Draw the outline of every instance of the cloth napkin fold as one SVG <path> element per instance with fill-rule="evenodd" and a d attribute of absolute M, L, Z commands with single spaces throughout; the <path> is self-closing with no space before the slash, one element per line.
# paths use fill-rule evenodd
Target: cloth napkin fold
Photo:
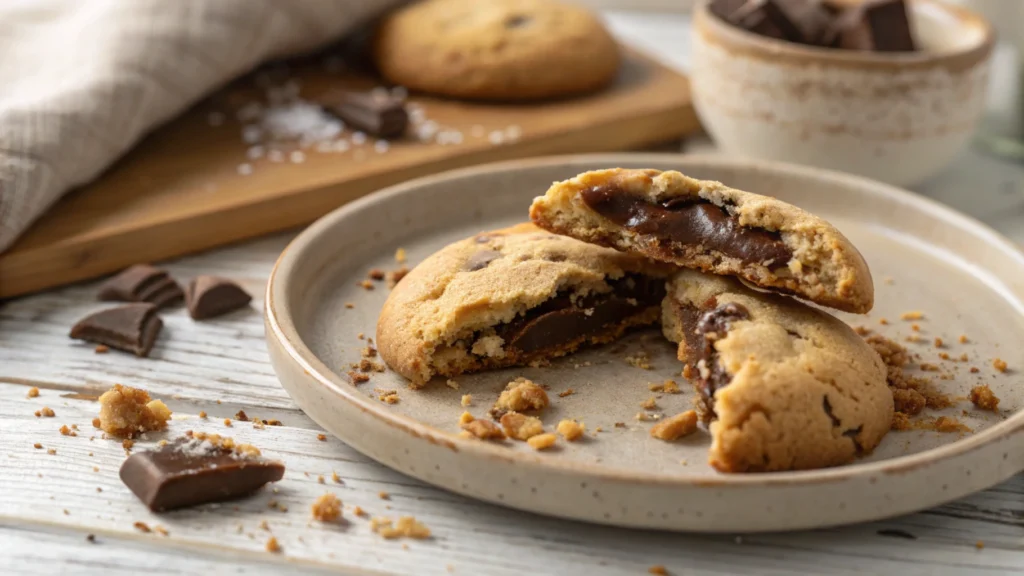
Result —
<path fill-rule="evenodd" d="M 210 91 L 268 59 L 309 51 L 341 36 L 400 1 L 383 0 L 0 0 L 0 251 L 4 250 L 67 190 L 92 180 L 155 126 L 175 116 Z"/>

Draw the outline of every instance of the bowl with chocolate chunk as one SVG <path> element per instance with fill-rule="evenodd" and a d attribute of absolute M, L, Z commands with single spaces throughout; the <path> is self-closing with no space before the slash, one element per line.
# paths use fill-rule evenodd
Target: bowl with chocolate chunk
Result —
<path fill-rule="evenodd" d="M 869 176 L 896 185 L 912 185 L 925 181 L 950 163 L 968 142 L 983 111 L 994 34 L 989 23 L 973 12 L 933 0 L 850 0 L 826 2 L 822 0 L 715 0 L 700 4 L 694 15 L 692 86 L 695 106 L 704 126 L 723 150 L 736 155 L 797 163 Z"/>

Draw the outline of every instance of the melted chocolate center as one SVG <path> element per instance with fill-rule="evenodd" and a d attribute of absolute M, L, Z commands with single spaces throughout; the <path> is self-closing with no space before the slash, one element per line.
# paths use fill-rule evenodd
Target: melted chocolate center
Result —
<path fill-rule="evenodd" d="M 568 295 L 560 294 L 512 321 L 497 328 L 497 334 L 504 339 L 509 351 L 530 354 L 555 349 L 597 334 L 609 327 L 620 323 L 650 307 L 659 305 L 665 294 L 664 280 L 649 278 L 641 276 L 629 276 L 614 283 L 612 292 L 579 298 L 573 303 Z"/>
<path fill-rule="evenodd" d="M 702 359 L 707 370 L 707 377 L 698 374 L 696 388 L 709 414 L 714 415 L 714 395 L 717 390 L 728 385 L 732 377 L 720 365 L 714 345 L 714 341 L 726 337 L 732 322 L 748 319 L 750 315 L 748 310 L 740 304 L 728 303 L 705 312 L 694 306 L 682 306 L 678 308 L 682 322 L 687 350 L 688 361 L 694 369 Z M 711 300 L 706 306 L 712 307 L 717 304 Z"/>
<path fill-rule="evenodd" d="M 777 266 L 785 265 L 793 256 L 792 251 L 783 243 L 779 234 L 762 229 L 745 227 L 739 224 L 737 217 L 729 214 L 721 208 L 709 202 L 687 198 L 672 199 L 660 204 L 653 203 L 644 198 L 610 187 L 593 187 L 582 192 L 581 196 L 585 204 L 592 210 L 616 224 L 640 234 L 656 235 L 660 239 L 686 245 L 698 244 L 739 260 L 746 264 L 767 263 Z"/>

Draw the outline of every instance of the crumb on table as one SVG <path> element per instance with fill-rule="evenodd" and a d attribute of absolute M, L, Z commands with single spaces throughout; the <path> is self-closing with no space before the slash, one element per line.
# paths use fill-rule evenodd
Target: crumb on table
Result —
<path fill-rule="evenodd" d="M 40 393 L 38 388 L 37 387 L 33 387 L 28 390 L 26 398 L 33 398 L 38 397 Z"/>
<path fill-rule="evenodd" d="M 992 362 L 993 367 L 998 371 L 1002 373 L 1006 372 L 1008 368 L 1008 364 L 1000 358 L 994 358 Z"/>
<path fill-rule="evenodd" d="M 100 408 L 99 419 L 100 428 L 105 432 L 114 436 L 129 437 L 148 431 L 164 429 L 172 414 L 171 410 L 160 400 L 152 400 L 147 391 L 116 384 L 112 388 L 99 397 Z"/>
<path fill-rule="evenodd" d="M 359 372 L 353 370 L 348 372 L 347 373 L 353 385 L 354 385 L 366 382 L 370 380 L 370 376 L 367 374 Z"/>
<path fill-rule="evenodd" d="M 670 417 L 654 425 L 650 430 L 650 436 L 665 441 L 673 441 L 693 433 L 697 430 L 698 415 L 694 410 L 689 410 Z"/>
<path fill-rule="evenodd" d="M 544 450 L 554 446 L 556 442 L 556 438 L 555 434 L 549 433 L 543 433 L 530 437 L 527 441 L 530 447 L 536 450 Z"/>
<path fill-rule="evenodd" d="M 659 576 L 668 576 L 669 574 L 666 568 L 662 565 L 653 565 L 648 568 L 648 573 Z"/>
<path fill-rule="evenodd" d="M 647 399 L 641 403 L 641 407 L 646 410 L 653 410 L 657 409 L 657 398 L 652 396 Z"/>
<path fill-rule="evenodd" d="M 373 280 L 380 281 L 385 279 L 385 272 L 378 268 L 374 268 L 369 271 L 367 275 L 369 279 Z"/>
<path fill-rule="evenodd" d="M 472 401 L 472 395 L 470 394 L 463 394 L 460 402 L 463 407 L 467 407 L 471 405 Z"/>
<path fill-rule="evenodd" d="M 275 537 L 271 536 L 266 542 L 265 547 L 265 551 L 273 553 L 280 553 L 282 550 L 282 548 Z"/>
<path fill-rule="evenodd" d="M 505 438 L 505 434 L 501 427 L 490 421 L 474 419 L 468 422 L 460 423 L 460 427 L 463 432 L 463 436 L 473 437 L 483 440 L 501 440 Z"/>
<path fill-rule="evenodd" d="M 961 334 L 958 339 L 958 341 L 962 344 L 967 344 L 969 340 L 966 334 Z"/>
<path fill-rule="evenodd" d="M 446 379 L 446 385 L 450 388 L 455 390 L 459 390 L 460 386 L 459 386 L 458 382 L 452 379 L 448 379 L 447 381 Z"/>
<path fill-rule="evenodd" d="M 574 394 L 575 390 L 573 388 L 570 388 L 558 393 L 558 396 L 562 398 L 567 397 Z"/>
<path fill-rule="evenodd" d="M 564 419 L 559 422 L 556 428 L 557 432 L 562 435 L 565 440 L 571 442 L 576 440 L 583 436 L 585 430 L 584 426 L 574 420 Z"/>
<path fill-rule="evenodd" d="M 531 410 L 541 410 L 549 406 L 549 399 L 544 389 L 529 379 L 519 377 L 507 384 L 505 389 L 500 395 L 491 409 L 490 414 L 497 419 L 507 412 L 521 412 Z"/>
<path fill-rule="evenodd" d="M 634 367 L 645 370 L 650 370 L 654 367 L 651 365 L 649 356 L 646 351 L 639 351 L 634 354 L 625 357 L 626 363 Z"/>
<path fill-rule="evenodd" d="M 924 314 L 919 311 L 909 311 L 901 314 L 900 319 L 907 321 L 916 320 L 920 320 L 924 318 Z"/>
<path fill-rule="evenodd" d="M 150 533 L 151 529 L 145 522 L 138 521 L 133 524 L 134 528 L 141 532 L 146 533 Z"/>
<path fill-rule="evenodd" d="M 319 434 L 317 434 L 317 440 L 320 441 L 324 442 L 327 441 L 327 437 L 325 434 L 321 433 Z"/>
<path fill-rule="evenodd" d="M 506 435 L 514 439 L 525 441 L 533 437 L 544 433 L 543 425 L 540 419 L 533 416 L 529 416 L 516 412 L 506 412 L 500 419 L 501 425 Z"/>
<path fill-rule="evenodd" d="M 106 345 L 102 344 L 97 344 L 94 349 L 94 353 L 99 354 L 104 354 L 109 352 L 110 348 Z"/>
<path fill-rule="evenodd" d="M 394 258 L 396 262 L 401 263 L 405 263 L 407 259 L 407 253 L 405 249 L 401 247 L 396 249 Z"/>
<path fill-rule="evenodd" d="M 409 516 L 403 516 L 396 521 L 383 517 L 375 517 L 371 519 L 371 530 L 380 535 L 386 539 L 404 538 L 425 539 L 431 537 L 431 532 L 427 526 L 420 522 L 415 517 Z"/>
<path fill-rule="evenodd" d="M 311 510 L 313 518 L 321 522 L 334 522 L 342 517 L 342 501 L 334 494 L 328 492 L 318 497 L 311 506 Z"/>
<path fill-rule="evenodd" d="M 988 385 L 980 385 L 972 388 L 969 397 L 972 403 L 978 408 L 994 412 L 998 412 L 998 405 L 1000 400 L 992 391 Z"/>
<path fill-rule="evenodd" d="M 50 407 L 44 406 L 43 408 L 35 412 L 35 417 L 55 417 L 55 413 Z"/>

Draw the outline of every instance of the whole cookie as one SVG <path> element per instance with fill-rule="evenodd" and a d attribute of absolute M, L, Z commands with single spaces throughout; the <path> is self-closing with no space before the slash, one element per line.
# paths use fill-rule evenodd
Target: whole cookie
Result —
<path fill-rule="evenodd" d="M 571 179 L 553 184 L 545 195 L 535 199 L 530 210 L 531 219 L 541 227 L 585 241 L 644 255 L 653 259 L 716 274 L 738 276 L 762 288 L 793 294 L 819 304 L 848 312 L 867 313 L 873 306 L 873 283 L 868 266 L 854 245 L 827 221 L 781 200 L 727 187 L 720 182 L 690 178 L 678 172 L 619 168 L 585 172 Z"/>
<path fill-rule="evenodd" d="M 663 308 L 663 331 L 670 340 L 680 343 L 679 358 L 689 364 L 686 373 L 694 382 L 713 439 L 708 462 L 722 472 L 747 472 L 810 469 L 843 464 L 874 449 L 891 427 L 894 400 L 886 382 L 886 369 L 879 356 L 849 326 L 826 313 L 788 297 L 751 290 L 734 279 L 684 269 L 670 280 Z"/>
<path fill-rule="evenodd" d="M 374 59 L 381 73 L 391 82 L 424 92 L 467 99 L 538 99 L 588 92 L 607 85 L 615 76 L 620 62 L 619 47 L 604 26 L 591 12 L 579 7 L 551 0 L 426 0 L 393 13 L 379 25 L 374 42 Z"/>
<path fill-rule="evenodd" d="M 537 363 L 572 352 L 583 344 L 613 341 L 631 326 L 655 324 L 659 320 L 669 267 L 634 256 L 545 232 L 528 223 L 511 228 L 483 233 L 449 245 L 420 263 L 391 292 L 377 323 L 377 346 L 382 359 L 394 370 L 412 381 L 414 388 L 424 384 L 434 375 L 450 376 L 479 370 Z"/>

